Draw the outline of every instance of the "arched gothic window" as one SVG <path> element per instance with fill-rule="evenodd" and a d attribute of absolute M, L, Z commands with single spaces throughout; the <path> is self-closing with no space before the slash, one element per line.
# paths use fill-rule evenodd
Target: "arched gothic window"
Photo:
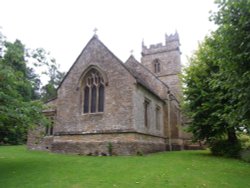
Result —
<path fill-rule="evenodd" d="M 84 78 L 83 83 L 83 113 L 92 113 L 103 112 L 104 110 L 104 95 L 105 89 L 104 84 L 104 80 L 101 74 L 95 69 L 91 69 L 86 75 Z"/>
<path fill-rule="evenodd" d="M 154 69 L 154 73 L 159 73 L 160 71 L 160 63 L 159 59 L 155 59 L 153 63 Z"/>

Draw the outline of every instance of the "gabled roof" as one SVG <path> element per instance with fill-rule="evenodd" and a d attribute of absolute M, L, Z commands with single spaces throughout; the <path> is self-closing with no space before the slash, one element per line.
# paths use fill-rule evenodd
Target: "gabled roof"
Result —
<path fill-rule="evenodd" d="M 138 71 L 137 71 L 136 67 L 139 66 L 143 71 L 144 72 L 151 75 L 154 79 L 158 80 L 163 86 L 163 87 L 167 87 L 166 88 L 170 94 L 174 99 L 172 100 L 176 100 L 178 103 L 178 101 L 174 95 L 171 92 L 168 85 L 161 80 L 153 73 L 142 64 L 139 61 L 138 62 L 132 54 L 125 63 L 125 64 L 130 70 L 134 76 L 138 81 L 138 83 L 142 84 L 144 86 L 150 91 L 154 94 L 161 98 L 151 86 L 152 85 L 148 83 L 146 79 L 142 78 L 146 76 L 147 75 L 143 75 Z"/>
<path fill-rule="evenodd" d="M 129 67 L 129 66 L 126 65 L 129 65 L 130 63 L 130 67 L 132 66 L 139 66 L 151 75 L 156 79 L 158 80 L 169 89 L 169 86 L 163 82 L 153 73 L 148 69 L 141 63 L 135 59 L 133 55 L 131 55 L 125 63 L 126 66 Z M 136 69 L 135 71 L 137 72 Z"/>
<path fill-rule="evenodd" d="M 101 42 L 96 34 L 89 40 L 89 41 L 84 48 L 77 58 L 73 64 L 70 68 L 68 72 L 66 74 L 61 82 L 57 88 L 57 90 L 59 89 L 64 81 L 67 77 L 69 73 L 70 73 L 72 69 L 78 61 L 79 59 L 87 48 L 89 47 L 87 46 L 90 46 L 92 42 L 96 41 L 97 42 L 107 50 L 120 64 L 122 66 L 134 77 L 134 76 L 131 72 L 118 57 L 114 55 L 112 51 L 111 51 Z"/>
<path fill-rule="evenodd" d="M 144 88 L 148 90 L 158 98 L 162 100 L 162 99 L 154 90 L 150 85 L 145 79 L 142 79 L 142 75 L 138 72 L 137 72 L 135 68 L 132 67 L 134 66 L 130 66 L 128 65 L 133 65 L 140 64 L 135 58 L 132 54 L 125 63 L 125 65 L 130 71 L 134 78 L 136 79 L 137 83 L 144 87 Z"/>

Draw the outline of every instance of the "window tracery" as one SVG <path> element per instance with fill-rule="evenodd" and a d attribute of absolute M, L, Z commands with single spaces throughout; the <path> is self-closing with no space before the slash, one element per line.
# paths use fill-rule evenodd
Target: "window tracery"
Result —
<path fill-rule="evenodd" d="M 104 80 L 101 74 L 95 69 L 91 69 L 86 75 L 84 78 L 83 87 L 83 113 L 92 113 L 103 112 L 104 110 L 104 95 L 105 89 L 104 84 Z"/>

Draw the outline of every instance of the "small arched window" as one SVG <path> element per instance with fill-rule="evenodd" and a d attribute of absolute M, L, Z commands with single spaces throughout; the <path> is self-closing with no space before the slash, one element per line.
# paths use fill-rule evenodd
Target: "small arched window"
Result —
<path fill-rule="evenodd" d="M 104 95 L 105 89 L 104 84 L 104 80 L 101 74 L 95 69 L 90 69 L 90 71 L 84 76 L 83 83 L 83 113 L 92 113 L 103 112 L 104 110 Z"/>
<path fill-rule="evenodd" d="M 153 62 L 154 69 L 154 73 L 159 73 L 160 71 L 160 63 L 159 59 L 155 59 Z"/>

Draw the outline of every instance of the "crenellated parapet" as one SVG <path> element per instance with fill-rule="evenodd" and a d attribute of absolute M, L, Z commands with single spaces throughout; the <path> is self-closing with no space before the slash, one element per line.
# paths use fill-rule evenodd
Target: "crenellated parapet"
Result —
<path fill-rule="evenodd" d="M 176 30 L 175 34 L 170 34 L 169 36 L 166 32 L 165 37 L 165 43 L 167 46 L 167 43 L 174 42 L 178 42 L 179 44 L 179 35 L 177 31 Z"/>
<path fill-rule="evenodd" d="M 170 51 L 180 51 L 179 48 L 180 45 L 179 40 L 179 36 L 177 32 L 174 33 L 176 34 L 171 34 L 169 35 L 165 34 L 165 42 L 164 46 L 162 43 L 153 44 L 148 47 L 144 44 L 144 40 L 142 43 L 142 56 L 149 55 L 149 54 L 162 53 Z"/>

